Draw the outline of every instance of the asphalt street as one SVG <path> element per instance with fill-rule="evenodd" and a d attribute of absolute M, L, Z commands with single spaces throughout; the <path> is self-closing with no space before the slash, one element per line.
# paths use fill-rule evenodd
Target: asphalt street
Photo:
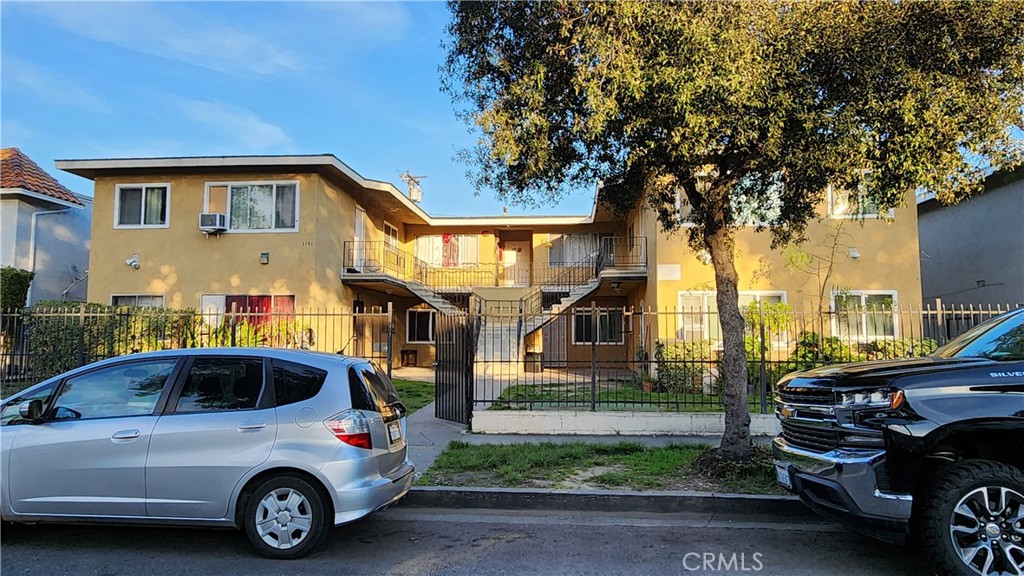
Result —
<path fill-rule="evenodd" d="M 333 531 L 327 544 L 307 558 L 295 561 L 270 561 L 254 555 L 241 532 L 226 530 L 92 526 L 22 526 L 0 532 L 0 571 L 5 575 L 143 576 L 148 575 L 357 575 L 593 575 L 616 574 L 643 575 L 727 574 L 926 576 L 917 553 L 854 535 L 833 524 L 760 522 L 747 517 L 734 519 L 662 514 L 551 513 L 475 510 L 466 512 L 397 507 Z"/>

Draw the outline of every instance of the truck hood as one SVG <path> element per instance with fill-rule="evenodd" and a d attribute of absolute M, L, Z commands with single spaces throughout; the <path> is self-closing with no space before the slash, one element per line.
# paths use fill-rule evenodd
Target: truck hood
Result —
<path fill-rule="evenodd" d="M 870 361 L 824 366 L 805 371 L 790 373 L 779 382 L 779 387 L 807 387 L 852 388 L 884 386 L 896 378 L 942 372 L 948 372 L 996 362 L 982 358 L 952 358 L 923 357 L 910 359 Z"/>

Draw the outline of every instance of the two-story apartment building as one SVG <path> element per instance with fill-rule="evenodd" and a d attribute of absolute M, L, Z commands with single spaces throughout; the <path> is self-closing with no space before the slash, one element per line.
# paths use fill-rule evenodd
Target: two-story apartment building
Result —
<path fill-rule="evenodd" d="M 518 330 L 524 351 L 541 350 L 546 363 L 590 357 L 595 343 L 609 359 L 627 354 L 624 334 L 631 329 L 626 312 L 589 313 L 590 304 L 626 310 L 678 308 L 709 312 L 705 321 L 689 322 L 686 328 L 715 339 L 713 270 L 680 234 L 664 235 L 650 212 L 639 208 L 622 218 L 596 203 L 590 214 L 577 216 L 532 216 L 433 217 L 390 183 L 368 180 L 330 155 L 58 160 L 58 168 L 96 182 L 88 300 L 96 302 L 200 309 L 213 318 L 244 307 L 284 312 L 305 309 L 368 310 L 392 304 L 395 310 L 394 361 L 428 366 L 434 361 L 434 315 L 458 313 L 474 306 L 489 314 L 515 313 L 524 319 Z M 736 231 L 741 298 L 787 303 L 797 309 L 876 303 L 921 306 L 916 214 L 912 206 L 881 216 L 855 201 L 857 196 L 831 191 L 800 252 L 771 250 L 769 236 L 751 228 Z"/>

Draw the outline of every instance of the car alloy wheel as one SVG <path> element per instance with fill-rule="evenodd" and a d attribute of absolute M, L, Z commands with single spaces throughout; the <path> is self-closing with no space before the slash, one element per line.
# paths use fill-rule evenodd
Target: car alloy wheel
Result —
<path fill-rule="evenodd" d="M 1007 487 L 997 486 L 983 486 L 970 491 L 954 506 L 949 529 L 954 549 L 966 566 L 981 576 L 993 576 L 1001 574 L 1024 574 L 1024 501 L 1024 495 Z"/>

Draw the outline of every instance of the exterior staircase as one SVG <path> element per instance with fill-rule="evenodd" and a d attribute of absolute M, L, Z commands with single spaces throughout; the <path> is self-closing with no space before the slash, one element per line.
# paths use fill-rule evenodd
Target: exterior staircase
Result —
<path fill-rule="evenodd" d="M 442 296 L 430 288 L 419 282 L 414 280 L 405 281 L 405 285 L 407 289 L 425 302 L 440 312 L 450 315 L 460 313 L 464 311 Z"/>
<path fill-rule="evenodd" d="M 539 329 L 559 315 L 579 302 L 585 297 L 595 291 L 598 287 L 600 283 L 600 278 L 596 276 L 585 283 L 572 288 L 567 295 L 547 309 L 543 310 L 539 313 L 524 319 L 522 334 L 523 338 Z"/>

